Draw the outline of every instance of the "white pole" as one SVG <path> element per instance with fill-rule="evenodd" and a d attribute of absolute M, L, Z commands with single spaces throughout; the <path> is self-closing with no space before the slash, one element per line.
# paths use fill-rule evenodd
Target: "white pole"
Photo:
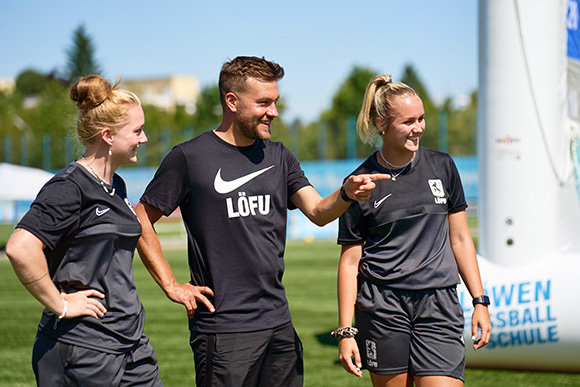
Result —
<path fill-rule="evenodd" d="M 561 40 L 565 39 L 563 1 L 551 0 L 490 0 L 479 2 L 479 104 L 478 109 L 479 199 L 479 250 L 488 260 L 503 265 L 520 265 L 543 257 L 557 249 L 558 177 L 553 165 L 561 155 L 553 154 L 564 124 L 562 113 L 562 64 L 565 59 L 565 52 Z"/>

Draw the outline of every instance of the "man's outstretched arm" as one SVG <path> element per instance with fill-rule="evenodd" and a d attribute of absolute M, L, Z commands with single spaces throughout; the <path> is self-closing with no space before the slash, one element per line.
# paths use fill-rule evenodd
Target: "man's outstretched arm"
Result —
<path fill-rule="evenodd" d="M 374 181 L 391 179 L 389 174 L 365 174 L 363 175 L 349 176 L 341 188 L 324 198 L 311 186 L 305 186 L 292 195 L 290 199 L 312 222 L 319 226 L 323 226 L 340 217 L 351 203 L 343 199 L 344 195 L 352 201 L 365 201 L 369 200 L 372 190 L 376 187 Z"/>

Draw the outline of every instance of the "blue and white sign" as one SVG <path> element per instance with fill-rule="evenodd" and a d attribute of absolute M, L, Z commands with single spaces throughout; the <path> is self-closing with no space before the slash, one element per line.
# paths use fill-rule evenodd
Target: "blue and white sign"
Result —
<path fill-rule="evenodd" d="M 478 108 L 479 208 L 479 264 L 485 290 L 491 300 L 492 337 L 488 346 L 476 352 L 467 350 L 467 365 L 479 367 L 580 372 L 580 331 L 577 327 L 580 311 L 576 304 L 577 274 L 580 270 L 580 203 L 576 192 L 574 172 L 578 175 L 576 150 L 580 136 L 578 96 L 580 88 L 580 55 L 579 12 L 577 0 L 545 0 L 509 2 L 502 0 L 480 1 L 479 14 L 479 104 Z M 465 342 L 471 342 L 471 296 L 462 285 L 459 292 L 466 317 Z"/>

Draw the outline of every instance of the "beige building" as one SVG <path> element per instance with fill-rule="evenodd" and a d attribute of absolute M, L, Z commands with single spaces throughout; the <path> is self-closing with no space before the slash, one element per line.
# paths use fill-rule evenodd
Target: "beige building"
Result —
<path fill-rule="evenodd" d="M 0 78 L 0 91 L 4 93 L 12 93 L 15 88 L 15 80 L 10 78 Z"/>
<path fill-rule="evenodd" d="M 122 87 L 134 92 L 140 99 L 143 105 L 153 105 L 168 111 L 174 111 L 177 106 L 183 106 L 188 114 L 194 114 L 196 103 L 201 92 L 199 81 L 196 76 L 183 74 L 175 74 L 165 78 L 137 79 L 124 79 L 122 83 Z"/>

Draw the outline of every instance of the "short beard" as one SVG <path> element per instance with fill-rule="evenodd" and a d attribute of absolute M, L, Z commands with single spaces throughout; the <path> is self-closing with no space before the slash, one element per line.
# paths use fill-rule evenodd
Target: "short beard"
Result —
<path fill-rule="evenodd" d="M 267 139 L 262 136 L 257 128 L 261 123 L 261 121 L 253 116 L 245 116 L 239 115 L 241 116 L 237 116 L 236 121 L 238 127 L 243 135 L 248 138 L 256 140 L 263 140 Z M 269 132 L 271 136 L 271 129 L 270 127 Z"/>

